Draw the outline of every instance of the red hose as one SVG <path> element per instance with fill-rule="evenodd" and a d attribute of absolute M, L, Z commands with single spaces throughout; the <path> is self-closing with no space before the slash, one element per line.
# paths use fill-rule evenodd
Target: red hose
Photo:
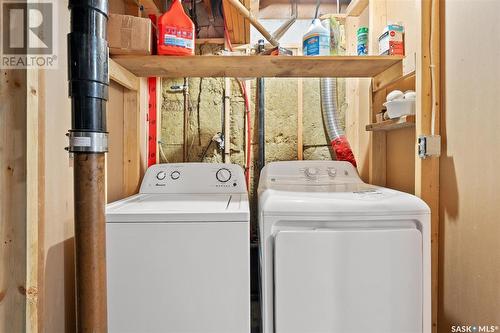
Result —
<path fill-rule="evenodd" d="M 331 141 L 331 144 L 334 151 L 336 155 L 336 157 L 338 161 L 345 161 L 350 162 L 354 167 L 358 167 L 357 166 L 355 158 L 348 141 L 346 137 L 342 135 L 342 136 L 339 137 Z"/>

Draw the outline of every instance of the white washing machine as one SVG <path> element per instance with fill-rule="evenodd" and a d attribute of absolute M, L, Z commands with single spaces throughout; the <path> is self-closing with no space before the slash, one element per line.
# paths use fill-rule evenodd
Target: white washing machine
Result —
<path fill-rule="evenodd" d="M 187 163 L 183 164 L 161 164 L 150 167 L 147 171 L 138 194 L 108 205 L 106 211 L 108 315 L 108 328 L 110 333 L 140 332 L 183 333 L 209 332 L 220 333 L 250 333 L 250 323 L 249 205 L 243 171 L 238 165 L 220 164 Z"/>
<path fill-rule="evenodd" d="M 363 183 L 351 163 L 332 161 L 271 162 L 262 170 L 259 187 L 259 214 L 263 333 L 431 333 L 431 303 L 430 210 L 423 201 L 412 195 Z"/>

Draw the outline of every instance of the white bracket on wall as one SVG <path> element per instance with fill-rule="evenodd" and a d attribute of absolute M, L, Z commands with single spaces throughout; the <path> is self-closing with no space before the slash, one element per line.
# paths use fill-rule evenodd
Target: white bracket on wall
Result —
<path fill-rule="evenodd" d="M 430 157 L 439 157 L 441 152 L 441 136 L 437 135 L 431 135 L 427 136 L 422 136 L 418 137 L 418 156 L 423 159 Z"/>

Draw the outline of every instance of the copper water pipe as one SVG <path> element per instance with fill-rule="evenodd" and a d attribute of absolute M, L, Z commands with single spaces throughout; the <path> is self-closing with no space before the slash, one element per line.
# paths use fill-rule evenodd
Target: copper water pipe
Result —
<path fill-rule="evenodd" d="M 71 11 L 71 29 L 68 35 L 68 66 L 69 94 L 71 98 L 72 126 L 69 132 L 69 151 L 74 157 L 74 205 L 76 296 L 76 328 L 78 333 L 107 333 L 106 245 L 105 224 L 105 154 L 108 150 L 108 133 L 106 127 L 106 109 L 109 85 L 107 29 L 108 13 L 108 0 L 69 0 L 68 6 Z"/>
<path fill-rule="evenodd" d="M 75 247 L 76 284 L 77 288 L 76 298 L 77 318 L 77 332 L 88 332 L 96 333 L 107 332 L 107 309 L 106 286 L 106 260 L 105 217 L 104 205 L 105 199 L 105 155 L 101 153 L 74 153 L 74 160 Z"/>

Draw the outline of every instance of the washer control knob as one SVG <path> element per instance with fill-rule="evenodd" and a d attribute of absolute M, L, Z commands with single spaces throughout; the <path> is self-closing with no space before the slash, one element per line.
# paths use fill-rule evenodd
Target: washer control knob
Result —
<path fill-rule="evenodd" d="M 305 171 L 305 175 L 309 178 L 316 178 L 318 174 L 319 173 L 317 168 L 306 168 Z"/>
<path fill-rule="evenodd" d="M 180 172 L 178 171 L 173 171 L 170 176 L 171 176 L 171 179 L 176 180 L 180 178 Z"/>
<path fill-rule="evenodd" d="M 329 176 L 332 177 L 336 177 L 337 173 L 337 170 L 334 168 L 328 168 L 327 171 Z"/>
<path fill-rule="evenodd" d="M 161 171 L 157 173 L 156 178 L 159 180 L 164 180 L 166 177 L 166 173 L 165 171 Z"/>
<path fill-rule="evenodd" d="M 231 179 L 232 175 L 229 169 L 225 168 L 222 168 L 217 171 L 216 176 L 217 180 L 221 182 L 227 182 Z"/>

